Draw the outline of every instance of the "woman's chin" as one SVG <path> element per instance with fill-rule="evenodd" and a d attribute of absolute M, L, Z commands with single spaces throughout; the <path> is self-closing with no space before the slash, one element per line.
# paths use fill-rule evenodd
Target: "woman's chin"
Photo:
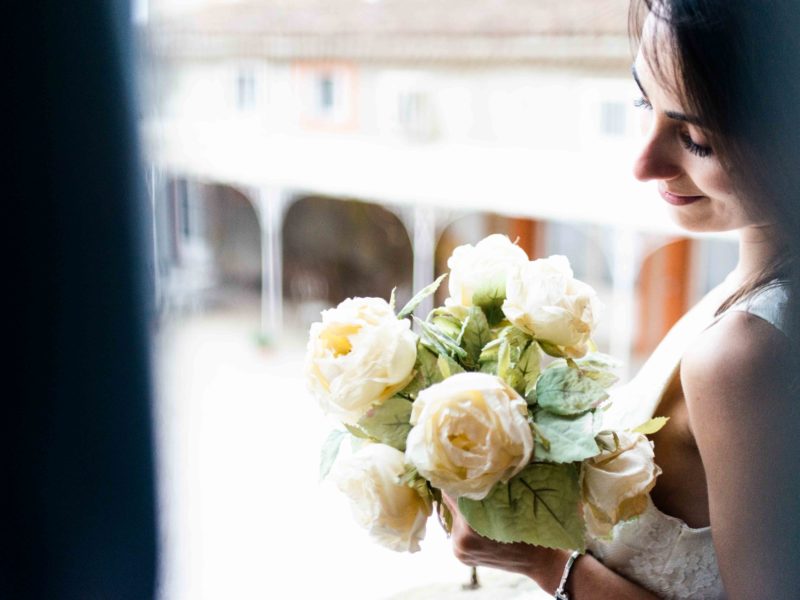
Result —
<path fill-rule="evenodd" d="M 703 207 L 700 203 L 686 206 L 673 206 L 669 207 L 668 211 L 672 220 L 680 227 L 690 232 L 699 233 L 712 233 L 728 231 L 738 228 L 728 223 L 722 221 L 717 215 L 709 214 L 709 210 L 703 210 L 704 206 Z"/>

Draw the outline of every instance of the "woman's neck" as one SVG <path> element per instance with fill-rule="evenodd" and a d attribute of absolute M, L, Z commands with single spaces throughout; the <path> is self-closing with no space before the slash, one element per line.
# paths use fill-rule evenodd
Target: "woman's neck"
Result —
<path fill-rule="evenodd" d="M 737 266 L 734 271 L 735 277 L 740 285 L 769 269 L 779 256 L 783 246 L 781 234 L 775 225 L 752 225 L 739 230 L 739 258 Z"/>

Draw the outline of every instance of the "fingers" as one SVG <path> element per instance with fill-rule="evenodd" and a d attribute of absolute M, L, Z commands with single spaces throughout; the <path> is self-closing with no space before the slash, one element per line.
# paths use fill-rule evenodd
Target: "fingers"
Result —
<path fill-rule="evenodd" d="M 464 520 L 458 510 L 457 504 L 457 500 L 442 492 L 442 501 L 452 515 L 452 526 L 449 536 L 451 540 L 454 556 L 461 562 L 469 566 L 477 566 L 471 547 L 470 538 L 474 533 Z"/>
<path fill-rule="evenodd" d="M 478 566 L 483 564 L 482 556 L 484 549 L 483 547 L 485 540 L 470 527 L 459 511 L 456 499 L 442 492 L 442 500 L 452 514 L 452 527 L 450 535 L 453 551 L 456 558 L 461 562 L 468 566 Z"/>

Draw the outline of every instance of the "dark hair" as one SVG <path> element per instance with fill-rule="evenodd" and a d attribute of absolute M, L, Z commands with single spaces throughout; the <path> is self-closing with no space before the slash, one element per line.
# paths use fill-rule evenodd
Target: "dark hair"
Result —
<path fill-rule="evenodd" d="M 800 423 L 800 363 L 797 345 L 800 340 L 800 127 L 800 9 L 796 0 L 632 0 L 631 22 L 637 42 L 643 14 L 654 14 L 653 25 L 666 30 L 667 36 L 659 35 L 659 44 L 643 47 L 644 57 L 658 80 L 680 98 L 685 107 L 703 121 L 707 138 L 750 211 L 777 225 L 783 250 L 766 270 L 747 282 L 718 309 L 718 315 L 737 300 L 765 286 L 776 277 L 789 281 L 788 333 L 791 349 L 787 357 L 787 393 L 765 399 L 754 394 L 753 400 L 761 414 L 758 427 L 768 427 L 760 439 L 769 439 L 770 452 L 760 451 L 771 459 L 760 467 L 761 476 L 772 483 L 754 491 L 760 506 L 776 507 L 762 513 L 759 531 L 753 533 L 759 556 L 752 557 L 762 574 L 751 582 L 746 594 L 760 588 L 763 598 L 796 598 L 800 583 L 797 552 L 800 541 L 800 521 L 792 505 L 800 493 L 800 456 L 797 452 L 797 436 Z M 665 52 L 669 52 L 669 61 L 658 58 Z"/>
<path fill-rule="evenodd" d="M 782 235 L 783 252 L 767 269 L 749 281 L 721 305 L 718 314 L 740 299 L 776 279 L 786 279 L 790 281 L 791 339 L 800 339 L 797 321 L 800 277 L 800 122 L 800 7 L 795 0 L 632 0 L 629 23 L 632 37 L 638 44 L 644 18 L 649 13 L 655 17 L 654 27 L 666 29 L 665 46 L 641 48 L 646 60 L 660 82 L 684 102 L 686 108 L 701 119 L 711 145 L 753 214 L 777 224 Z M 662 47 L 670 53 L 670 62 L 658 56 Z M 674 66 L 675 72 L 668 72 L 670 65 Z"/>

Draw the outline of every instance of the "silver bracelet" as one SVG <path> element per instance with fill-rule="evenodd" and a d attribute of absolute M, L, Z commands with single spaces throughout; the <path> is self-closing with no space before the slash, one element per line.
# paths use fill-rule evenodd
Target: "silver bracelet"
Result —
<path fill-rule="evenodd" d="M 555 590 L 554 597 L 555 600 L 570 600 L 569 596 L 564 589 L 574 563 L 581 554 L 579 551 L 574 551 L 567 560 L 558 588 Z"/>

